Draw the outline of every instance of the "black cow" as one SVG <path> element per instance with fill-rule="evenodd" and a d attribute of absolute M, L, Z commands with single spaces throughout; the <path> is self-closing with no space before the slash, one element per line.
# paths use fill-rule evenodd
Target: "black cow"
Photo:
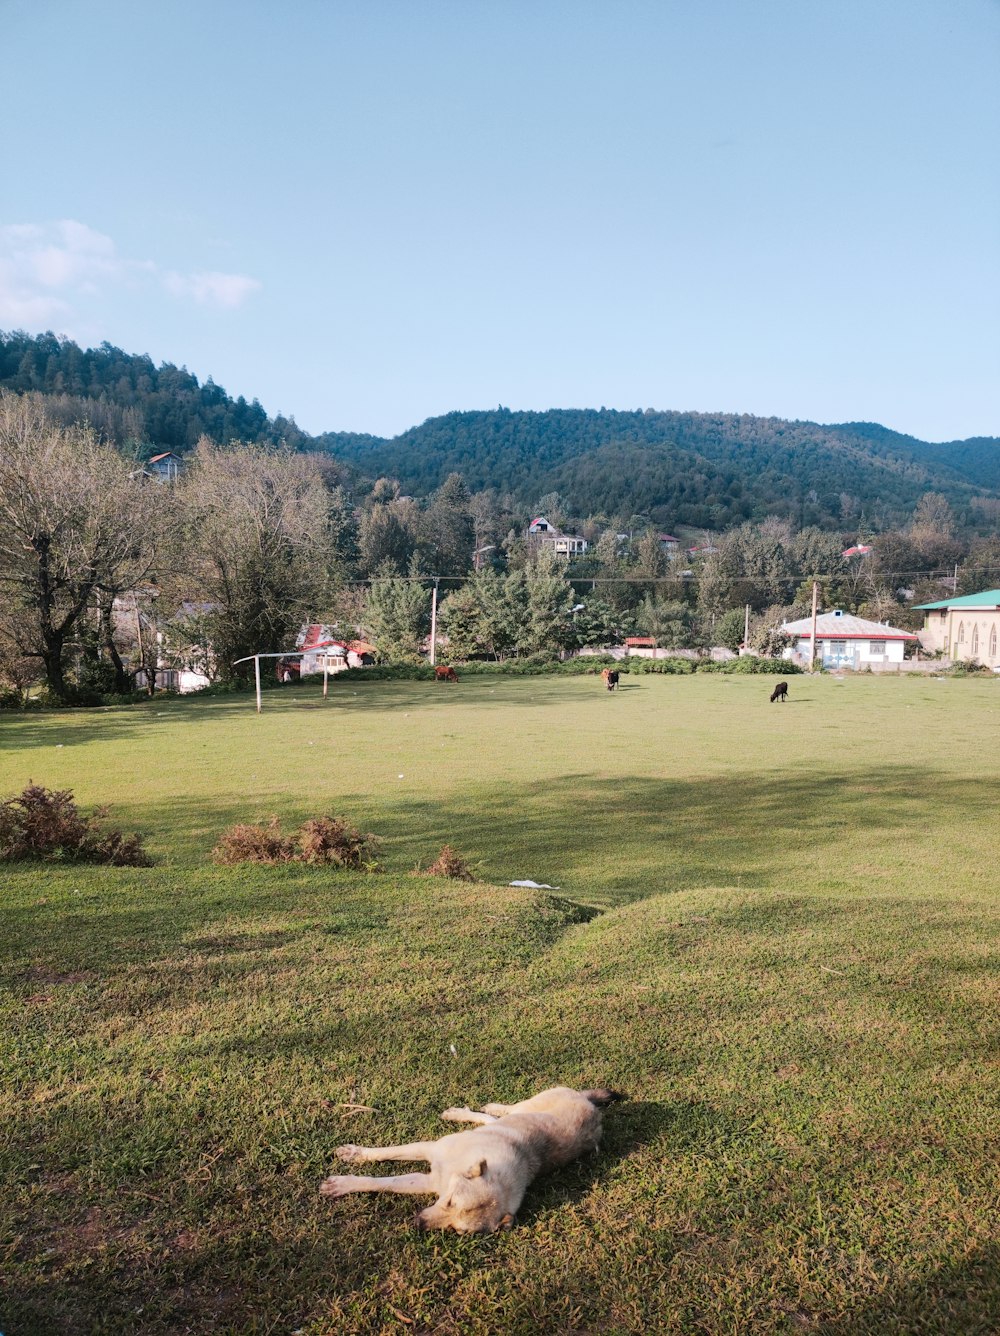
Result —
<path fill-rule="evenodd" d="M 776 685 L 770 697 L 772 703 L 777 700 L 784 702 L 788 694 L 788 683 L 783 681 Z"/>

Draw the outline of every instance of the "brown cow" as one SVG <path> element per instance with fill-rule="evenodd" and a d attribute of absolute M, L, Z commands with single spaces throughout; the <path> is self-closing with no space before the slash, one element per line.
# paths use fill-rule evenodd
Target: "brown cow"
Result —
<path fill-rule="evenodd" d="M 443 665 L 435 666 L 435 679 L 439 681 L 458 682 L 458 676 L 453 667 Z"/>

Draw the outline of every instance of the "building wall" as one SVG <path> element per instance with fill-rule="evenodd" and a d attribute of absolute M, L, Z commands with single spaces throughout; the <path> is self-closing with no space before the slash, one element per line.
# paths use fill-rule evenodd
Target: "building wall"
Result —
<path fill-rule="evenodd" d="M 901 664 L 904 660 L 904 640 L 888 640 L 880 642 L 875 639 L 843 639 L 818 636 L 819 653 L 823 666 L 832 667 L 857 668 L 887 664 Z M 791 654 L 799 663 L 809 664 L 810 637 L 799 637 Z M 877 648 L 871 648 L 874 640 Z"/>
<path fill-rule="evenodd" d="M 955 662 L 975 660 L 992 668 L 1000 664 L 1000 610 L 983 609 L 966 607 L 929 611 L 925 613 L 925 625 L 920 634 L 921 644 L 930 652 L 941 651 Z"/>

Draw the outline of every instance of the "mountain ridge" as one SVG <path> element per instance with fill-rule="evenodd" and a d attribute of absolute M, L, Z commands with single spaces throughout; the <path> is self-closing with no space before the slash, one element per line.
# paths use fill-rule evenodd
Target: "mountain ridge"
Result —
<path fill-rule="evenodd" d="M 469 410 L 438 415 L 391 438 L 352 432 L 304 433 L 291 418 L 269 417 L 257 400 L 233 399 L 210 378 L 202 384 L 188 370 L 105 345 L 85 350 L 65 337 L 0 332 L 0 388 L 48 394 L 63 414 L 86 415 L 112 439 L 148 454 L 166 449 L 185 454 L 204 433 L 221 442 L 258 441 L 326 453 L 367 478 L 392 475 L 409 494 L 429 495 L 456 471 L 473 492 L 492 488 L 528 510 L 557 492 L 562 512 L 576 517 L 644 515 L 660 526 L 686 525 L 717 529 L 768 514 L 784 515 L 798 523 L 834 527 L 892 524 L 909 517 L 926 491 L 942 492 L 969 528 L 994 527 L 1000 504 L 1000 439 L 991 436 L 933 444 L 869 421 L 829 424 L 744 414 L 615 409 Z"/>

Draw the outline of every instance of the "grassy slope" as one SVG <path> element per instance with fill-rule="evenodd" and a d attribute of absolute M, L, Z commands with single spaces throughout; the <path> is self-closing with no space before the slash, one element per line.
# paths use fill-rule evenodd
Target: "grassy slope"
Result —
<path fill-rule="evenodd" d="M 116 820 L 144 828 L 161 863 L 151 870 L 18 869 L 3 876 L 0 958 L 0 1178 L 13 1185 L 0 1204 L 0 1324 L 5 1332 L 352 1331 L 993 1331 L 998 1324 L 996 978 L 995 814 L 999 783 L 987 774 L 1000 702 L 995 682 L 792 680 L 792 704 L 769 706 L 765 681 L 683 678 L 628 682 L 615 697 L 576 678 L 351 687 L 322 709 L 304 688 L 272 695 L 260 720 L 239 700 L 0 721 L 0 792 L 34 780 L 113 804 Z M 514 1234 L 480 1241 L 411 1233 L 412 1199 L 370 1197 L 323 1203 L 315 1194 L 338 1140 L 389 1142 L 434 1133 L 440 1108 L 528 1092 L 557 1081 L 625 1087 L 635 1101 L 608 1114 L 607 1152 L 538 1185 Z M 214 869 L 205 856 L 227 821 L 274 811 L 293 819 L 331 808 L 384 835 L 388 876 L 357 878 L 290 869 Z M 520 875 L 558 884 L 558 896 L 441 883 L 404 875 L 448 838 L 498 883 Z M 336 1108 L 343 1101 L 376 1106 L 375 1115 Z"/>

